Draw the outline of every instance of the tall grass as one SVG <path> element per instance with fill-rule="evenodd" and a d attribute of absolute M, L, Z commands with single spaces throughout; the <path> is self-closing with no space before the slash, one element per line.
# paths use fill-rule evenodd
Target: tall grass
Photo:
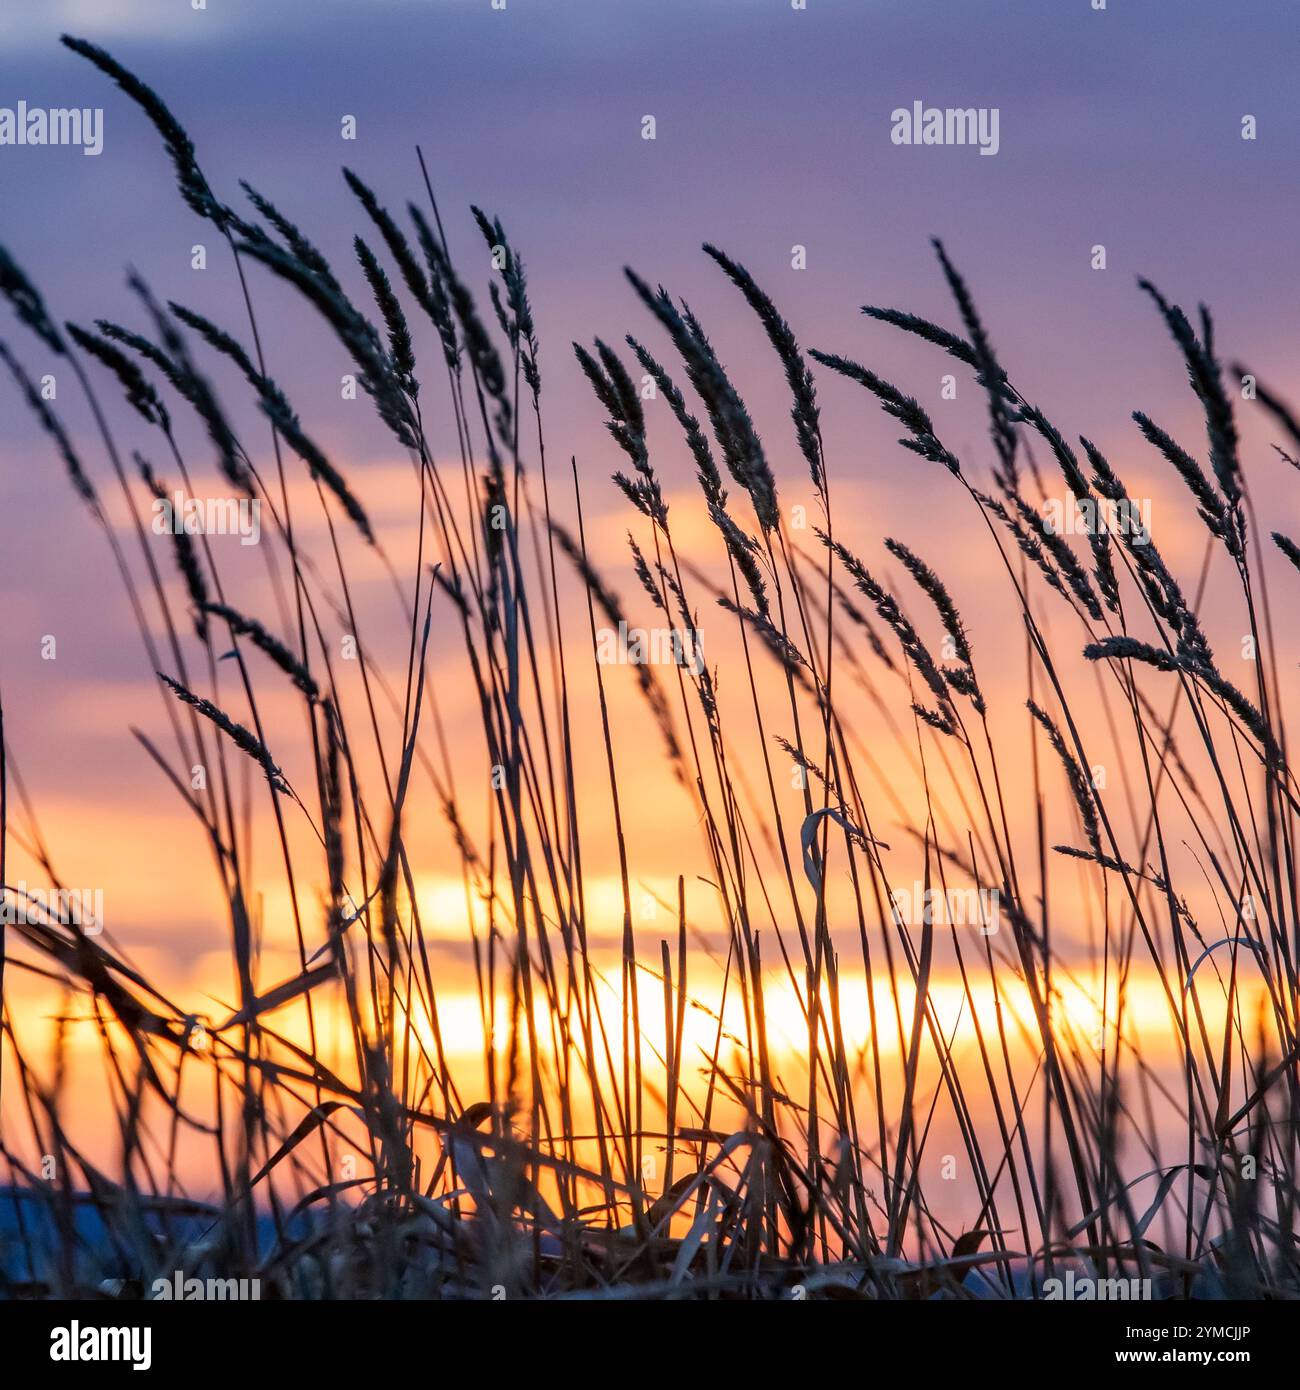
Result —
<path fill-rule="evenodd" d="M 394 214 L 355 172 L 358 275 L 337 270 L 284 212 L 248 185 L 236 204 L 210 188 L 191 141 L 159 97 L 98 47 L 64 39 L 135 100 L 163 137 L 187 204 L 226 241 L 243 319 L 217 324 L 133 281 L 142 326 L 61 324 L 26 274 L 0 250 L 0 287 L 22 325 L 75 374 L 106 462 L 88 463 L 9 345 L 0 354 L 111 549 L 158 687 L 167 740 L 136 730 L 141 750 L 199 826 L 227 915 L 235 1001 L 226 1016 L 200 1019 L 133 968 L 123 945 L 54 914 L 4 927 L 1 986 L 20 970 L 53 980 L 95 1025 L 116 1119 L 117 1170 L 99 1167 L 65 1097 L 65 1026 L 45 1067 L 5 993 L 3 1152 L 11 1210 L 0 1267 L 10 1293 L 58 1297 L 188 1272 L 257 1277 L 278 1297 L 693 1296 L 1028 1297 L 1064 1266 L 1150 1279 L 1163 1296 L 1296 1294 L 1297 951 L 1296 802 L 1256 523 L 1210 314 L 1191 319 L 1144 283 L 1205 416 L 1207 466 L 1144 414 L 1140 435 L 1186 481 L 1210 562 L 1222 550 L 1257 657 L 1248 689 L 1230 681 L 1156 536 L 1099 526 L 1077 541 L 1043 523 L 1048 497 L 1124 504 L 1127 487 L 1089 439 L 1068 440 L 1003 369 L 962 273 L 936 242 L 960 331 L 875 306 L 863 312 L 952 356 L 986 396 L 993 469 L 960 458 L 915 397 L 842 353 L 807 349 L 749 271 L 714 246 L 703 248 L 751 309 L 788 385 L 794 443 L 819 514 L 811 542 L 790 524 L 782 487 L 744 399 L 688 305 L 628 270 L 635 334 L 573 349 L 620 452 L 638 606 L 669 627 L 697 630 L 703 610 L 734 626 L 734 661 L 633 667 L 662 749 L 662 778 L 694 806 L 707 873 L 678 877 L 673 930 L 651 944 L 635 921 L 629 747 L 598 633 L 632 612 L 595 565 L 576 463 L 547 461 L 543 353 L 523 262 L 498 219 L 472 210 L 495 265 L 485 306 L 454 264 L 427 172 L 414 202 Z M 1011 659 L 977 649 L 935 555 L 886 539 L 896 589 L 863 559 L 864 529 L 836 518 L 820 397 L 834 389 L 895 418 L 926 486 L 960 494 L 988 556 L 985 601 L 1024 647 L 1024 724 L 998 709 Z M 416 555 L 392 559 L 360 486 L 301 422 L 262 351 L 257 301 L 279 280 L 336 342 L 411 469 Z M 439 1005 L 447 994 L 415 885 L 430 797 L 461 882 L 485 1051 L 475 1077 L 454 1065 Z M 193 417 L 229 491 L 263 504 L 264 606 L 234 603 L 255 584 L 200 535 L 151 536 L 148 504 L 198 477 Z M 646 382 L 690 451 L 715 558 L 683 545 L 649 433 Z M 297 968 L 264 979 L 252 800 L 266 798 Z M 960 884 L 997 897 L 996 934 L 902 913 L 896 892 L 910 862 L 936 894 Z M 481 716 L 479 748 L 451 751 L 429 653 L 433 625 L 463 640 L 462 687 Z M 385 667 L 354 602 L 359 568 L 386 576 L 405 654 Z M 588 899 L 590 862 L 612 837 L 621 893 L 620 949 L 603 952 Z M 0 779 L 4 835 L 61 884 L 11 766 Z M 1130 1016 L 1135 974 L 1157 982 L 1173 1061 L 1160 1066 Z M 254 437 L 219 398 L 212 374 L 239 379 L 270 428 Z M 188 1191 L 178 1154 L 191 1141 L 207 1147 L 215 1197 Z M 781 990 L 797 1003 L 798 1046 L 778 1045 L 769 1015 Z M 120 393 L 145 444 L 127 455 L 107 397 Z M 467 764 L 490 784 L 482 827 L 470 824 Z M 439 458 L 426 431 L 434 412 L 454 423 L 457 449 Z M 578 776 L 578 751 L 595 730 L 605 784 Z M 882 762 L 916 778 L 921 809 L 904 807 Z M 1299 447 L 1300 426 L 1263 387 L 1257 396 Z M 945 1014 L 935 987 L 942 971 L 958 982 L 958 1016 Z M 1082 1028 L 1067 998 L 1082 988 L 1098 1023 Z M 1093 946 L 1082 964 L 1067 937 L 1085 918 Z M 954 1217 L 940 1166 L 966 1176 Z M 1047 825 L 1068 815 L 1076 840 L 1054 845 Z M 1097 764 L 1123 769 L 1123 788 L 1103 788 Z M 301 539 L 324 521 L 324 563 Z M 305 734 L 305 758 L 276 751 Z"/>

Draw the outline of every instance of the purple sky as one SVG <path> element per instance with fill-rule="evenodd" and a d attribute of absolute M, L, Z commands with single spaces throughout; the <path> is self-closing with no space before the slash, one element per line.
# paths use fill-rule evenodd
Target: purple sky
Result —
<path fill-rule="evenodd" d="M 164 291 L 220 311 L 230 290 L 224 267 L 199 276 L 188 269 L 191 244 L 211 237 L 178 201 L 153 130 L 103 78 L 55 42 L 64 27 L 103 43 L 162 93 L 192 134 L 212 183 L 232 199 L 245 176 L 301 220 L 337 262 L 359 220 L 337 170 L 350 162 L 396 207 L 418 192 L 413 145 L 423 144 L 460 254 L 480 249 L 464 210 L 472 200 L 499 214 L 529 261 L 555 419 L 595 425 L 566 346 L 571 337 L 618 336 L 639 321 L 618 270 L 628 262 L 693 298 L 714 324 L 737 306 L 697 253 L 701 240 L 715 239 L 755 271 L 809 342 L 879 355 L 884 337 L 854 317 L 859 302 L 886 302 L 951 316 L 926 240 L 940 234 L 976 289 L 1005 360 L 1028 371 L 1049 407 L 1112 392 L 1123 403 L 1168 381 L 1134 277 L 1149 273 L 1174 297 L 1216 305 L 1226 342 L 1242 341 L 1268 362 L 1287 349 L 1300 125 L 1288 100 L 1300 14 L 1275 0 L 1183 0 L 1176 6 L 1064 3 L 859 3 L 813 0 L 800 12 L 783 1 L 626 4 L 565 0 L 455 3 L 213 0 L 205 11 L 111 0 L 68 0 L 0 19 L 0 102 L 106 107 L 105 153 L 93 160 L 73 150 L 0 148 L 3 239 L 66 317 L 128 311 L 121 271 L 130 261 Z M 890 145 L 889 111 L 917 100 L 940 106 L 998 106 L 1001 153 Z M 932 355 L 889 341 L 897 372 Z M 6 409 L 0 448 L 27 436 Z M 1108 272 L 1088 269 L 1092 244 L 1107 245 Z M 808 271 L 789 270 L 792 244 L 808 247 Z M 339 139 L 342 114 L 359 118 L 356 143 Z M 1240 139 L 1242 114 L 1258 117 L 1258 141 Z M 654 144 L 638 138 L 645 113 L 659 122 Z"/>

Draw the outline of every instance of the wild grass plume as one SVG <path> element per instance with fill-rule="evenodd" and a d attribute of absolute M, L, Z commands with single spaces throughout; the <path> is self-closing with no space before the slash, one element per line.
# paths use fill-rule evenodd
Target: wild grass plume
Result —
<path fill-rule="evenodd" d="M 1149 1281 L 1159 1296 L 1297 1297 L 1300 883 L 1296 863 L 1297 798 L 1278 662 L 1289 597 L 1270 613 L 1260 540 L 1289 585 L 1300 583 L 1300 535 L 1254 512 L 1249 459 L 1209 310 L 1187 314 L 1148 281 L 1152 341 L 1191 385 L 1205 437 L 1178 440 L 1138 409 L 1123 469 L 1034 405 L 1028 382 L 995 352 L 997 305 L 977 306 L 978 262 L 957 245 L 933 244 L 956 327 L 846 299 L 839 341 L 805 347 L 797 299 L 769 293 L 728 250 L 706 243 L 700 267 L 746 306 L 752 351 L 784 381 L 783 435 L 761 434 L 744 370 L 726 364 L 691 305 L 637 266 L 618 285 L 628 336 L 551 348 L 518 248 L 495 214 L 475 208 L 454 225 L 474 254 L 453 258 L 431 179 L 416 176 L 407 205 L 346 169 L 357 225 L 302 228 L 260 191 L 215 189 L 165 99 L 94 44 L 65 38 L 155 125 L 188 208 L 219 231 L 233 308 L 220 325 L 133 278 L 135 324 L 66 327 L 26 269 L 0 248 L 0 291 L 14 314 L 0 357 L 112 555 L 161 700 L 135 716 L 140 763 L 198 830 L 193 871 L 228 926 L 229 978 L 221 998 L 180 997 L 132 963 L 131 943 L 53 910 L 5 914 L 0 1154 L 6 1166 L 0 1273 L 9 1294 L 46 1298 L 148 1289 L 173 1273 L 251 1279 L 279 1298 L 665 1297 L 1036 1298 L 1062 1271 Z M 400 529 L 368 476 L 290 404 L 258 319 L 288 298 L 304 343 L 328 338 L 405 468 Z M 860 447 L 829 428 L 831 398 L 860 418 L 882 409 L 904 432 L 887 464 L 965 509 L 960 537 L 916 527 L 885 539 L 861 505 Z M 891 371 L 888 329 L 917 338 L 978 388 L 988 436 L 967 450 Z M 1094 526 L 1080 537 L 1045 524 L 1043 502 L 1066 495 L 1089 516 L 1130 497 L 1129 459 L 1181 477 L 1187 513 L 1145 536 Z M 149 527 L 166 478 L 255 500 L 265 520 L 255 553 Z M 548 384 L 562 372 L 582 373 L 611 442 L 599 459 L 548 456 Z M 12 749 L 5 777 L 6 898 L 16 857 L 77 878 L 74 846 L 45 846 Z M 64 1090 L 70 1031 L 92 1029 L 113 1120 L 111 1145 L 82 1125 Z M 597 629 L 704 631 L 701 663 L 604 662 Z M 640 811 L 695 840 L 670 886 L 648 883 Z M 620 595 L 599 521 L 610 498 L 625 506 L 633 586 Z M 81 394 L 43 400 L 28 357 L 67 357 Z M 27 983 L 62 999 L 55 1034 L 20 1004 Z M 1179 574 L 1173 530 L 1205 549 L 1208 580 Z M 979 612 L 963 611 L 958 547 L 981 564 Z M 1292 449 L 1300 434 L 1282 397 L 1259 393 Z M 430 864 L 461 893 L 463 909 L 423 892 Z M 690 463 L 690 492 L 663 463 L 676 449 Z M 431 444 L 436 419 L 458 443 L 450 453 Z"/>

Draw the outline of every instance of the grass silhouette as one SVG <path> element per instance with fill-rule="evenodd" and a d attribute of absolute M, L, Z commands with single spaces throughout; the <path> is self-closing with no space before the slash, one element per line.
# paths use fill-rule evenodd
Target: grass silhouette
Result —
<path fill-rule="evenodd" d="M 160 131 L 186 203 L 228 243 L 246 321 L 220 326 L 132 281 L 147 327 L 60 325 L 24 272 L 0 250 L 0 288 L 22 325 L 76 374 L 122 504 L 118 523 L 63 424 L 8 345 L 0 354 L 110 546 L 164 700 L 172 746 L 136 737 L 202 830 L 227 915 L 236 1004 L 226 1019 L 197 1018 L 66 913 L 27 912 L 3 926 L 3 969 L 42 971 L 81 998 L 98 1024 L 122 1148 L 115 1174 L 95 1166 L 57 1088 L 42 1079 L 5 996 L 6 1116 L 25 1115 L 31 1136 L 0 1135 L 14 1220 L 0 1237 L 0 1271 L 11 1294 L 57 1298 L 173 1277 L 257 1278 L 274 1297 L 782 1297 L 1034 1297 L 1062 1269 L 1151 1280 L 1162 1297 L 1296 1295 L 1297 960 L 1300 930 L 1294 838 L 1297 803 L 1250 495 L 1210 314 L 1193 321 L 1144 282 L 1205 416 L 1208 468 L 1141 412 L 1139 434 L 1185 481 L 1209 551 L 1224 550 L 1257 655 L 1250 690 L 1225 677 L 1198 612 L 1149 532 L 1095 525 L 1078 541 L 1045 521 L 1041 502 L 1060 486 L 1090 516 L 1134 500 L 1091 441 L 1070 442 L 1015 386 L 948 251 L 934 244 L 962 331 L 887 308 L 863 312 L 953 358 L 985 394 L 994 465 L 987 485 L 949 446 L 920 402 L 864 364 L 802 345 L 749 271 L 713 245 L 703 248 L 751 308 L 784 373 L 796 446 L 821 514 L 810 545 L 788 526 L 778 476 L 738 387 L 687 304 L 627 271 L 643 324 L 664 342 L 573 347 L 626 468 L 613 479 L 632 508 L 638 601 L 671 628 L 698 630 L 702 603 L 735 624 L 726 686 L 708 663 L 632 664 L 672 781 L 692 800 L 709 869 L 705 887 L 678 877 L 675 930 L 650 953 L 634 922 L 626 758 L 638 735 L 620 726 L 596 629 L 628 622 L 629 609 L 592 562 L 576 464 L 547 468 L 541 339 L 523 262 L 497 219 L 472 210 L 493 262 L 486 313 L 450 257 L 431 183 L 399 220 L 354 172 L 364 308 L 304 232 L 250 186 L 241 212 L 212 191 L 189 138 L 157 94 L 93 44 L 64 41 L 119 85 Z M 857 390 L 900 424 L 909 466 L 964 495 L 1027 669 L 1023 737 L 1011 747 L 990 718 L 996 687 L 936 560 L 889 538 L 905 589 L 876 577 L 836 514 L 818 393 Z M 255 283 L 281 280 L 337 341 L 382 424 L 410 459 L 419 508 L 416 559 L 403 575 L 355 485 L 308 432 L 262 356 Z M 466 915 L 485 1044 L 481 1091 L 469 1092 L 450 1058 L 408 840 L 425 797 L 448 825 L 453 866 L 487 923 Z M 197 496 L 181 419 L 199 423 L 233 495 L 258 500 L 283 580 L 278 619 L 236 605 L 208 537 L 179 530 L 160 548 L 146 520 L 171 471 Z M 903 826 L 934 895 L 968 884 L 1001 914 L 996 935 L 900 911 L 895 853 L 866 787 L 885 739 L 924 784 L 925 811 Z M 458 633 L 491 785 L 485 829 L 471 830 L 444 732 L 428 650 L 434 621 Z M 719 566 L 712 577 L 679 542 L 643 408 L 649 382 L 692 457 Z M 248 840 L 252 794 L 266 797 L 291 910 L 297 971 L 266 984 Z M 356 617 L 354 547 L 385 571 L 402 618 L 405 659 L 387 670 Z M 612 835 L 623 905 L 617 979 L 593 946 L 583 853 Z M 1081 973 L 1059 942 L 1061 901 L 1095 910 L 1096 1035 L 1079 1028 L 1064 1000 Z M 940 1111 L 955 1125 L 972 1200 L 955 1228 L 933 1193 L 931 1144 Z M 1129 1019 L 1134 971 L 1157 981 L 1176 1062 L 1162 1074 Z M 707 891 L 724 932 L 718 996 L 692 986 L 693 901 Z M 271 428 L 269 450 L 241 436 L 209 376 L 233 368 Z M 592 682 L 608 802 L 588 806 L 574 748 L 597 729 L 577 707 Z M 182 1134 L 209 1145 L 219 1201 L 188 1196 L 175 1158 Z M 165 464 L 120 454 L 104 388 L 134 408 Z M 835 928 L 856 928 L 867 1015 L 856 1045 Z M 798 1003 L 799 1065 L 780 1057 L 769 1021 L 775 977 Z M 302 549 L 302 468 L 326 522 L 332 575 Z M 954 972 L 972 1045 L 960 1058 L 933 990 L 941 967 Z M 460 458 L 436 458 L 424 422 L 434 408 L 453 417 Z M 285 692 L 298 702 L 311 757 L 283 758 Z M 1029 745 L 1033 816 L 1024 827 L 1010 782 Z M 1079 844 L 1049 843 L 1046 803 L 1074 816 Z M 1131 771 L 1126 797 L 1108 796 L 1091 771 L 1100 760 Z M 1284 402 L 1261 387 L 1257 397 L 1297 447 L 1300 431 Z M 1073 650 L 1045 630 L 1044 603 L 1072 624 Z M 1151 1123 L 1157 1106 L 1177 1116 L 1173 1153 Z M 358 680 L 340 669 L 338 633 L 352 638 Z M 1206 883 L 1183 883 L 1187 835 Z M 1102 710 L 1112 739 L 1100 758 L 1091 718 Z M 1253 1020 L 1243 997 L 1246 974 L 1263 982 Z M 797 810 L 777 789 L 796 768 Z"/>

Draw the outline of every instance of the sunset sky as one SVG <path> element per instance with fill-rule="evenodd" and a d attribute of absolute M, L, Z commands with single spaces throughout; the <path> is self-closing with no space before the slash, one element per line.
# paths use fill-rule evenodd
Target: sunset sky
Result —
<path fill-rule="evenodd" d="M 1205 542 L 1182 484 L 1142 441 L 1128 415 L 1140 407 L 1200 456 L 1205 428 L 1176 352 L 1136 279 L 1149 275 L 1172 300 L 1215 309 L 1222 360 L 1242 360 L 1295 400 L 1300 133 L 1292 94 L 1300 12 L 1262 0 L 1185 0 L 1162 11 L 1127 0 L 962 0 L 639 0 L 328 0 L 209 0 L 205 8 L 104 0 L 0 8 L 0 105 L 104 107 L 104 152 L 0 146 L 0 240 L 40 287 L 58 320 L 144 322 L 123 281 L 127 269 L 242 336 L 247 325 L 226 248 L 181 202 L 155 130 L 105 78 L 56 42 L 64 30 L 96 41 L 158 90 L 192 136 L 209 181 L 232 204 L 244 178 L 296 220 L 359 291 L 350 238 L 365 222 L 339 171 L 352 166 L 396 212 L 423 196 L 416 145 L 427 159 L 455 259 L 483 302 L 489 264 L 469 204 L 499 217 L 525 260 L 539 330 L 546 446 L 562 515 L 573 516 L 568 458 L 577 459 L 591 556 L 647 622 L 623 538 L 635 518 L 607 478 L 622 465 L 568 344 L 663 338 L 622 278 L 625 264 L 690 301 L 751 405 L 787 506 L 813 503 L 778 364 L 745 304 L 699 248 L 713 241 L 751 269 L 804 344 L 861 360 L 921 399 L 981 487 L 991 462 L 983 400 L 966 374 L 952 403 L 939 396 L 947 358 L 858 313 L 864 303 L 906 308 L 950 326 L 958 321 L 928 240 L 939 235 L 972 287 L 1003 363 L 1070 439 L 1086 432 L 1152 509 L 1156 538 L 1191 590 Z M 5 518 L 1 679 L 7 741 L 55 863 L 70 882 L 103 885 L 113 937 L 182 991 L 230 994 L 225 923 L 201 840 L 128 728 L 165 736 L 164 715 L 111 556 L 9 382 L 0 383 L 0 507 Z M 952 478 L 896 446 L 897 430 L 856 387 L 818 373 L 832 492 L 848 543 L 892 577 L 881 539 L 897 534 L 940 570 L 959 598 L 988 687 L 1013 702 L 994 716 L 1022 730 L 1023 639 L 988 540 Z M 411 466 L 365 402 L 340 401 L 338 346 L 258 266 L 249 271 L 270 370 L 357 491 L 409 574 L 415 526 Z M 691 806 L 669 779 L 631 679 L 610 696 L 637 734 L 623 762 L 634 879 L 665 899 L 706 867 Z M 468 990 L 459 874 L 437 811 L 422 811 L 422 866 L 433 943 Z M 892 145 L 891 111 L 913 105 L 999 109 L 1000 150 Z M 617 939 L 620 909 L 601 748 L 592 722 L 578 764 L 592 801 L 590 876 L 605 939 Z M 1276 435 L 1242 406 L 1245 457 L 1261 528 L 1300 533 L 1295 474 L 1267 447 Z M 657 463 L 692 557 L 717 563 L 686 456 L 670 423 L 652 416 Z M 472 782 L 476 713 L 456 632 L 445 623 L 431 644 L 443 717 Z M 400 672 L 407 637 L 386 578 L 356 549 L 360 594 L 380 656 Z M 272 841 L 261 844 L 270 978 L 291 971 Z M 72 381 L 60 379 L 57 405 L 107 498 L 110 474 Z M 219 554 L 248 581 L 234 590 L 269 618 L 265 572 L 228 542 Z M 0 331 L 36 377 L 57 368 L 9 315 Z M 300 713 L 285 692 L 282 752 L 286 768 L 306 749 Z M 1230 601 L 1205 618 L 1222 651 L 1232 652 L 1242 619 Z M 426 419 L 434 446 L 450 452 L 456 437 L 437 386 Z M 735 660 L 721 612 L 702 623 L 726 682 Z M 1299 577 L 1268 558 L 1280 613 L 1291 613 Z M 254 411 L 226 372 L 211 373 L 252 435 Z M 1281 632 L 1285 689 L 1295 695 L 1296 636 Z M 119 410 L 122 447 L 157 447 Z M 901 786 L 909 777 L 881 734 L 879 756 Z M 1048 618 L 1067 646 L 1079 635 L 1060 606 Z M 695 885 L 703 927 L 717 927 L 704 886 Z M 671 930 L 670 913 L 647 926 L 647 942 Z M 425 332 L 416 350 L 432 368 L 437 346 Z M 190 268 L 196 242 L 208 248 L 207 269 Z M 57 660 L 40 659 L 47 634 L 58 637 Z M 343 117 L 355 116 L 357 139 L 341 139 Z"/>

